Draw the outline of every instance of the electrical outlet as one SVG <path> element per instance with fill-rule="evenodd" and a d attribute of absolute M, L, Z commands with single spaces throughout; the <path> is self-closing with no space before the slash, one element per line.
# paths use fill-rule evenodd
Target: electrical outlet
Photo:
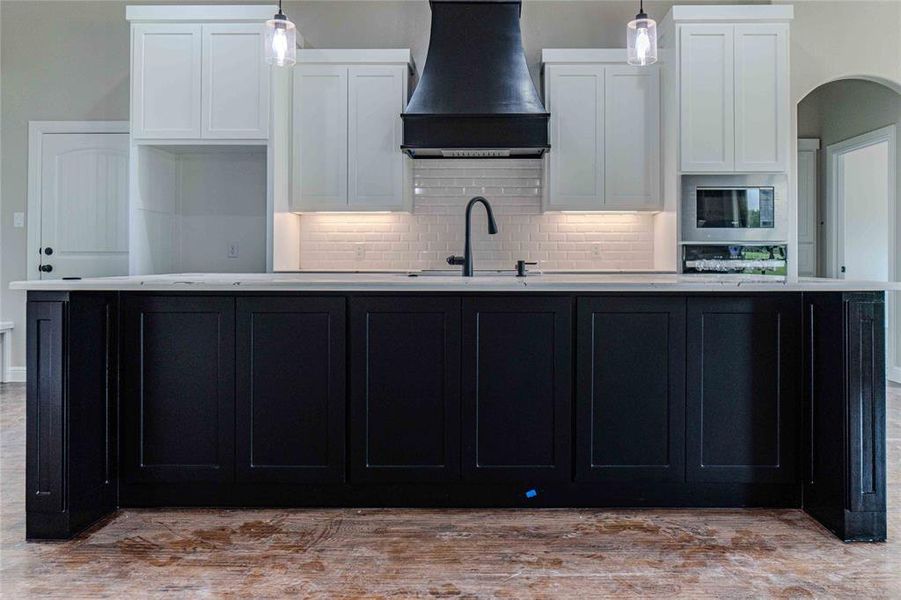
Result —
<path fill-rule="evenodd" d="M 599 258 L 602 254 L 601 249 L 601 244 L 599 243 L 595 243 L 591 245 L 591 256 L 595 258 Z"/>
<path fill-rule="evenodd" d="M 228 245 L 228 251 L 227 256 L 231 259 L 239 257 L 239 244 L 236 242 L 230 242 Z"/>
<path fill-rule="evenodd" d="M 364 261 L 366 252 L 365 244 L 361 243 L 356 243 L 354 249 L 354 258 L 356 262 Z"/>
<path fill-rule="evenodd" d="M 23 228 L 25 225 L 25 212 L 13 212 L 13 219 L 14 223 L 13 224 L 15 228 Z"/>

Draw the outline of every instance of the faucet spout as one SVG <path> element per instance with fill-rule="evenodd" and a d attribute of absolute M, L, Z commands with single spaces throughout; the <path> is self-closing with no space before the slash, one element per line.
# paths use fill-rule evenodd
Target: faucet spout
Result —
<path fill-rule="evenodd" d="M 454 256 L 448 257 L 447 262 L 453 265 L 462 265 L 462 275 L 465 277 L 472 277 L 474 272 L 471 242 L 471 218 L 472 210 L 475 204 L 480 203 L 484 205 L 486 210 L 488 221 L 488 233 L 492 235 L 498 233 L 498 228 L 494 217 L 492 208 L 488 200 L 480 196 L 476 196 L 469 201 L 466 208 L 465 217 L 465 244 L 463 257 Z"/>

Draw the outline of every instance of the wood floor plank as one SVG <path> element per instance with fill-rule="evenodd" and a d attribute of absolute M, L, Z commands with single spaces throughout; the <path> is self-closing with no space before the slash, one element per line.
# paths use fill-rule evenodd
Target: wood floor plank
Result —
<path fill-rule="evenodd" d="M 888 392 L 889 542 L 882 544 L 844 544 L 799 510 L 542 510 L 310 509 L 210 510 L 203 509 L 125 510 L 72 541 L 58 543 L 24 542 L 24 386 L 16 384 L 0 384 L 0 598 L 254 597 L 367 598 L 437 597 L 444 598 L 570 598 L 667 596 L 673 598 L 816 597 L 901 598 L 901 388 L 891 387 Z"/>

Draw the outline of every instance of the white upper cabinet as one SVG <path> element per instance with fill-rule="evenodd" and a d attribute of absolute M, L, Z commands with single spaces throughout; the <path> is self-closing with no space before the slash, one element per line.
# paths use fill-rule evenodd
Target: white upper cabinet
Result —
<path fill-rule="evenodd" d="M 682 171 L 720 172 L 734 170 L 733 33 L 733 25 L 713 24 L 684 25 L 681 29 L 681 50 L 680 61 L 681 83 L 681 157 Z"/>
<path fill-rule="evenodd" d="M 168 23 L 164 24 L 135 24 L 132 31 L 132 136 L 136 138 L 199 138 L 201 134 L 201 24 L 188 24 Z"/>
<path fill-rule="evenodd" d="M 546 67 L 545 75 L 547 83 L 546 107 L 551 113 L 549 127 L 551 149 L 548 154 L 548 178 L 549 188 L 546 205 L 548 210 L 591 210 L 602 206 L 604 199 L 604 67 L 596 65 L 555 65 Z"/>
<path fill-rule="evenodd" d="M 624 66 L 608 66 L 605 75 L 605 163 L 606 167 L 605 188 L 605 205 L 612 208 L 645 209 L 659 209 L 660 199 L 659 70 Z"/>
<path fill-rule="evenodd" d="M 734 29 L 735 131 L 735 171 L 786 171 L 789 146 L 788 67 L 788 26 L 784 24 L 736 24 Z"/>
<path fill-rule="evenodd" d="M 347 68 L 343 66 L 325 65 L 297 65 L 294 70 L 293 137 L 293 203 L 296 210 L 335 210 L 346 207 L 348 202 L 347 187 L 348 142 L 347 137 L 348 105 L 348 89 Z"/>
<path fill-rule="evenodd" d="M 132 23 L 132 63 L 131 74 L 132 137 L 136 139 L 268 139 L 269 133 L 270 91 L 270 69 L 264 59 L 264 24 L 260 18 L 268 7 L 259 6 L 188 6 L 129 6 L 126 15 Z"/>
<path fill-rule="evenodd" d="M 350 67 L 348 73 L 348 195 L 348 204 L 351 209 L 404 209 L 404 173 L 405 155 L 399 150 L 402 143 L 402 114 L 406 103 L 407 68 L 403 66 L 378 66 L 365 65 Z"/>
<path fill-rule="evenodd" d="M 679 39 L 681 172 L 782 172 L 786 170 L 789 147 L 788 60 L 788 25 L 783 22 L 757 23 L 702 23 L 682 24 L 679 28 Z"/>
<path fill-rule="evenodd" d="M 547 158 L 545 209 L 585 211 L 660 210 L 660 136 L 659 117 L 660 105 L 659 72 L 656 67 L 634 67 L 621 64 L 625 59 L 625 52 L 613 50 L 545 50 L 543 54 L 546 108 L 550 111 L 550 148 Z"/>
<path fill-rule="evenodd" d="M 409 174 L 409 159 L 402 151 L 402 114 L 407 102 L 410 57 L 407 50 L 310 50 L 298 52 L 298 64 L 294 67 L 292 207 L 295 211 L 410 211 L 412 192 Z"/>
<path fill-rule="evenodd" d="M 202 137 L 209 138 L 241 139 L 248 138 L 267 138 L 269 134 L 269 68 L 264 55 L 264 25 L 255 23 L 217 23 L 203 25 L 203 42 L 202 65 L 203 80 L 202 91 Z"/>

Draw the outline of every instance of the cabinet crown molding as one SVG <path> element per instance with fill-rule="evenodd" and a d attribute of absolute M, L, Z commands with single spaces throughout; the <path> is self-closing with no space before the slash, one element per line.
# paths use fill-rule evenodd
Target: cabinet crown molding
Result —
<path fill-rule="evenodd" d="M 676 22 L 742 22 L 746 21 L 755 22 L 785 22 L 793 19 L 793 5 L 731 5 L 715 6 L 693 5 L 673 6 L 664 18 L 663 22 L 671 21 Z"/>
<path fill-rule="evenodd" d="M 163 22 L 167 21 L 206 22 L 248 22 L 265 21 L 271 18 L 278 10 L 278 5 L 185 5 L 181 6 L 165 5 L 143 5 L 126 7 L 126 20 L 133 22 Z"/>

